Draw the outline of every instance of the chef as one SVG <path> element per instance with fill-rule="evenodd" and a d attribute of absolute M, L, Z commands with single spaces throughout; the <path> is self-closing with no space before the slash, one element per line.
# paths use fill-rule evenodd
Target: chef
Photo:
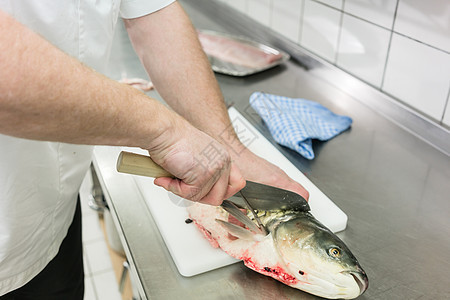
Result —
<path fill-rule="evenodd" d="M 253 154 L 240 143 L 230 123 L 220 90 L 196 36 L 196 32 L 180 5 L 175 0 L 39 0 L 0 0 L 0 273 L 0 299 L 83 299 L 84 288 L 81 237 L 81 219 L 78 195 L 79 187 L 90 164 L 93 145 L 131 146 L 146 149 L 155 161 L 179 179 L 161 178 L 154 180 L 156 184 L 184 198 L 214 205 L 218 205 L 245 185 L 244 178 L 292 190 L 308 197 L 307 192 L 278 168 Z M 102 75 L 107 64 L 114 30 L 120 16 L 123 20 L 134 48 L 158 91 L 171 109 L 135 89 L 112 80 Z"/>

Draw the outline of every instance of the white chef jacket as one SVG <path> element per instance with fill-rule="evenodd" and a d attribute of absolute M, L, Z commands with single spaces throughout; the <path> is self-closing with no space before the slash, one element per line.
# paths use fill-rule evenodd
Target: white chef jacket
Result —
<path fill-rule="evenodd" d="M 90 163 L 93 148 L 88 146 L 49 142 L 35 141 L 0 135 L 0 296 L 24 285 L 40 272 L 55 256 L 73 218 L 79 188 Z M 124 18 L 132 18 L 145 15 L 169 5 L 173 0 L 16 0 L 0 0 L 0 8 L 68 54 L 76 58 L 100 72 L 104 72 L 108 60 L 114 30 L 119 14 Z"/>

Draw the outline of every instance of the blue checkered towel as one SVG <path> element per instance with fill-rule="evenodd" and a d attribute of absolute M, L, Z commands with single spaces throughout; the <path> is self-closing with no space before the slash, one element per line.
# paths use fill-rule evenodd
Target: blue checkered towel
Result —
<path fill-rule="evenodd" d="M 296 151 L 306 158 L 310 160 L 314 158 L 314 153 L 312 147 L 312 139 L 317 139 L 323 141 L 329 140 L 340 133 L 348 129 L 352 123 L 351 117 L 337 115 L 318 103 L 303 99 L 296 99 L 263 93 L 255 92 L 250 97 L 250 104 L 258 113 L 267 125 L 274 139 L 278 143 Z"/>

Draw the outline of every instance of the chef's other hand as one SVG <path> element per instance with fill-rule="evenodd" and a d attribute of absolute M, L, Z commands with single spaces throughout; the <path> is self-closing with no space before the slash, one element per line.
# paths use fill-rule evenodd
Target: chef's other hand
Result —
<path fill-rule="evenodd" d="M 282 170 L 278 167 L 264 159 L 256 155 L 247 148 L 244 149 L 240 148 L 240 152 L 230 151 L 230 153 L 234 154 L 232 158 L 238 165 L 245 179 L 280 188 L 292 191 L 302 196 L 307 200 L 309 199 L 309 192 L 300 184 L 292 179 Z"/>
<path fill-rule="evenodd" d="M 220 205 L 224 199 L 226 199 L 236 193 L 245 186 L 245 181 L 238 168 L 231 163 L 231 155 L 226 151 L 225 147 L 208 135 L 198 130 L 188 123 L 180 118 L 174 121 L 173 127 L 153 141 L 151 146 L 148 150 L 152 159 L 162 167 L 174 175 L 176 179 L 164 177 L 155 179 L 154 183 L 177 195 L 186 199 L 212 205 Z"/>

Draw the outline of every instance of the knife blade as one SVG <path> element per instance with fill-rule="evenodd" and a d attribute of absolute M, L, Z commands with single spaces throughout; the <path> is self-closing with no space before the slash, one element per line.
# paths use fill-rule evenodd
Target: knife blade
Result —
<path fill-rule="evenodd" d="M 299 194 L 279 188 L 263 184 L 250 181 L 246 181 L 246 186 L 239 192 L 228 199 L 240 207 L 246 207 L 245 199 L 252 208 L 258 210 L 285 210 L 310 211 L 309 203 Z M 153 161 L 149 156 L 142 155 L 125 151 L 122 151 L 119 155 L 116 168 L 118 172 L 144 176 L 156 178 L 161 177 L 167 177 L 176 178 Z"/>

